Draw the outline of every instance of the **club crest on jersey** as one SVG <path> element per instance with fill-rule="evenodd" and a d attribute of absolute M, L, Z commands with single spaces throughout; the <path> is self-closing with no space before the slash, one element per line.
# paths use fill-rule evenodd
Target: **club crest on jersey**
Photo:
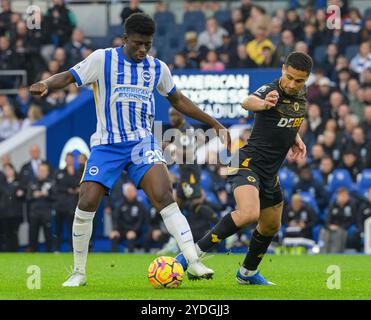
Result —
<path fill-rule="evenodd" d="M 89 174 L 93 176 L 97 175 L 99 172 L 99 168 L 96 166 L 92 166 L 89 170 Z"/>
<path fill-rule="evenodd" d="M 295 102 L 293 106 L 293 107 L 296 112 L 299 111 L 300 107 L 299 103 L 297 102 Z"/>
<path fill-rule="evenodd" d="M 150 82 L 152 77 L 151 72 L 147 70 L 144 70 L 141 75 L 143 80 L 147 82 Z"/>
<path fill-rule="evenodd" d="M 300 127 L 304 119 L 304 117 L 300 117 L 298 118 L 281 118 L 278 123 L 277 126 L 280 127 L 295 128 Z"/>

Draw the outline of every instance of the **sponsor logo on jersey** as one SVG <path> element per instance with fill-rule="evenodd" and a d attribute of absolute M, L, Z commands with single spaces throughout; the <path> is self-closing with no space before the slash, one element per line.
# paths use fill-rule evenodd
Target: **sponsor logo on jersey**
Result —
<path fill-rule="evenodd" d="M 297 128 L 300 127 L 304 119 L 304 117 L 300 117 L 296 118 L 281 118 L 277 124 L 278 127 Z"/>

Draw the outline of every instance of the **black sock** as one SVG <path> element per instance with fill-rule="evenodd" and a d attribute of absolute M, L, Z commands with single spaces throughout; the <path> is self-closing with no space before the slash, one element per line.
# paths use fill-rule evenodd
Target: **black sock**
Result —
<path fill-rule="evenodd" d="M 219 243 L 223 240 L 237 232 L 239 229 L 235 224 L 231 216 L 231 214 L 227 214 L 214 226 L 212 230 L 211 230 L 201 239 L 197 243 L 201 250 L 205 252 L 209 250 L 215 245 Z"/>
<path fill-rule="evenodd" d="M 245 258 L 243 265 L 247 270 L 251 270 L 252 271 L 256 270 L 261 261 L 269 246 L 272 241 L 273 237 L 269 237 L 261 235 L 256 229 L 255 229 L 252 235 L 248 252 Z"/>

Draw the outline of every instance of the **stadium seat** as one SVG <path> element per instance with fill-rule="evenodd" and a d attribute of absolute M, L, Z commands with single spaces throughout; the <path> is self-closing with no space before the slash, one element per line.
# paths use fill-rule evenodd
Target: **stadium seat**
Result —
<path fill-rule="evenodd" d="M 218 199 L 215 194 L 211 191 L 206 191 L 205 189 L 205 199 L 207 202 L 214 203 L 218 203 Z"/>
<path fill-rule="evenodd" d="M 315 48 L 313 57 L 314 57 L 315 62 L 321 65 L 324 63 L 324 58 L 325 60 L 326 54 L 327 46 L 319 46 Z"/>
<path fill-rule="evenodd" d="M 278 174 L 279 176 L 281 187 L 282 187 L 284 191 L 285 199 L 286 200 L 288 201 L 291 197 L 295 183 L 295 177 L 294 173 L 290 170 L 286 168 L 281 168 L 283 169 L 280 169 Z"/>
<path fill-rule="evenodd" d="M 321 184 L 324 184 L 324 179 L 320 171 L 321 170 L 315 169 L 313 169 L 311 170 L 312 176 L 314 179 L 316 181 Z"/>
<path fill-rule="evenodd" d="M 329 177 L 329 182 L 327 187 L 329 193 L 335 193 L 340 187 L 344 187 L 348 189 L 349 191 L 353 191 L 354 189 L 352 179 L 350 174 L 348 170 L 344 169 L 335 169 L 331 175 Z"/>
<path fill-rule="evenodd" d="M 370 16 L 371 16 L 371 7 L 370 7 L 366 9 L 364 13 L 364 19 L 365 19 Z"/>
<path fill-rule="evenodd" d="M 207 170 L 202 170 L 201 175 L 201 179 L 200 184 L 201 182 L 201 187 L 206 191 L 211 191 L 213 186 L 213 183 L 211 178 L 210 175 Z"/>
<path fill-rule="evenodd" d="M 174 25 L 171 31 L 172 32 L 167 33 L 166 38 L 166 45 L 168 50 L 180 52 L 184 47 L 185 46 L 184 35 L 184 29 L 182 26 L 178 25 Z"/>
<path fill-rule="evenodd" d="M 348 46 L 345 51 L 345 55 L 349 62 L 350 62 L 353 57 L 357 54 L 359 50 L 359 46 L 357 45 L 351 45 L 353 46 Z"/>
<path fill-rule="evenodd" d="M 231 19 L 231 12 L 228 10 L 220 10 L 215 12 L 214 16 L 218 22 L 219 25 L 221 26 L 226 22 Z"/>
<path fill-rule="evenodd" d="M 366 192 L 367 194 L 368 189 L 371 188 L 371 169 L 364 169 L 359 175 L 357 181 L 358 190 L 361 195 L 364 195 Z"/>
<path fill-rule="evenodd" d="M 162 12 L 156 12 L 154 15 L 154 19 L 157 25 L 164 25 L 168 24 L 171 25 L 175 24 L 175 19 L 174 14 L 170 11 L 166 11 Z"/>
<path fill-rule="evenodd" d="M 110 47 L 110 45 L 111 45 L 108 37 L 90 37 L 91 45 L 92 48 L 96 49 L 100 49 Z"/>
<path fill-rule="evenodd" d="M 178 165 L 174 165 L 170 167 L 169 170 L 170 173 L 176 176 L 176 177 L 178 180 L 180 176 L 179 173 L 179 167 Z"/>
<path fill-rule="evenodd" d="M 195 31 L 199 33 L 205 30 L 205 16 L 203 12 L 201 11 L 189 11 L 184 13 L 183 18 L 183 23 L 186 32 L 191 31 Z"/>
<path fill-rule="evenodd" d="M 120 38 L 123 34 L 123 26 L 121 25 L 110 25 L 108 29 L 108 36 L 111 38 L 115 38 L 113 37 L 120 36 Z"/>
<path fill-rule="evenodd" d="M 147 210 L 149 210 L 151 206 L 150 202 L 147 196 L 141 188 L 139 191 L 138 189 L 137 196 L 138 200 L 144 205 Z"/>
<path fill-rule="evenodd" d="M 299 194 L 304 202 L 308 204 L 315 212 L 318 217 L 320 217 L 320 211 L 317 203 L 315 199 L 311 193 L 309 192 L 300 192 Z"/>

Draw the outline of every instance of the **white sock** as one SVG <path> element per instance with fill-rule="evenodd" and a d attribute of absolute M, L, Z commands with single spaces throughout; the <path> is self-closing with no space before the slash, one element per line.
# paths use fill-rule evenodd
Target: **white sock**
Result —
<path fill-rule="evenodd" d="M 198 244 L 196 243 L 195 245 L 197 254 L 198 256 L 199 257 L 205 253 L 200 249 L 200 248 Z"/>
<path fill-rule="evenodd" d="M 243 275 L 247 276 L 251 276 L 255 275 L 258 271 L 259 270 L 249 270 L 242 266 L 240 267 L 240 271 Z"/>
<path fill-rule="evenodd" d="M 85 270 L 90 239 L 92 234 L 93 220 L 95 212 L 89 212 L 81 210 L 77 206 L 75 214 L 73 225 L 73 239 L 74 261 L 74 271 L 79 272 L 85 274 Z"/>
<path fill-rule="evenodd" d="M 198 257 L 191 230 L 187 220 L 180 210 L 176 202 L 174 202 L 166 207 L 160 211 L 162 217 L 165 225 L 169 233 L 175 238 L 180 249 L 188 262 L 193 262 L 199 259 Z"/>

